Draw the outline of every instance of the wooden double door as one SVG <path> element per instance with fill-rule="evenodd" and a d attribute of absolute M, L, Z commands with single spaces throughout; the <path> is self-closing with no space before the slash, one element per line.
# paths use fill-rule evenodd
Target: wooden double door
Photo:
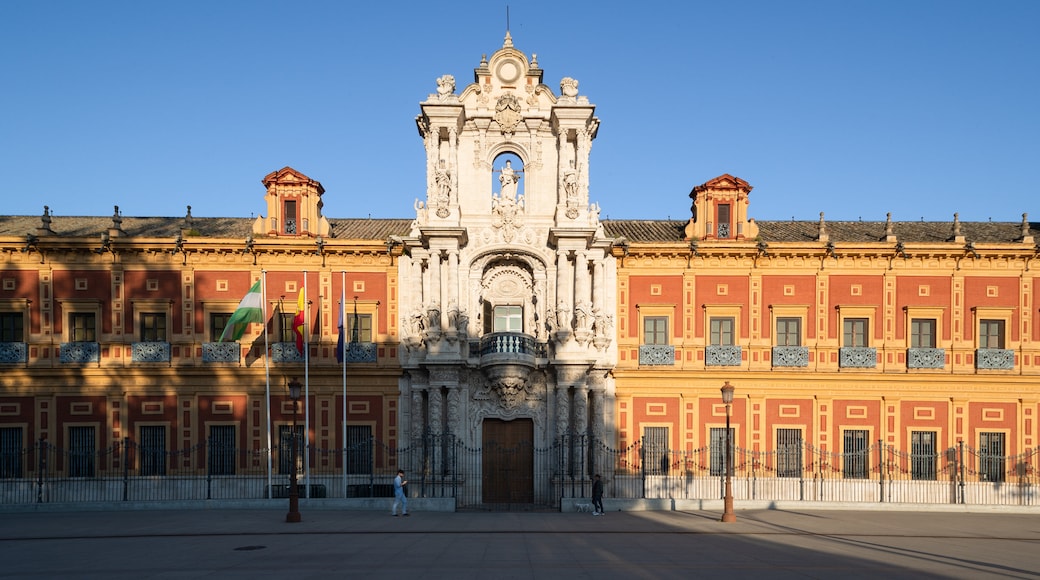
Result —
<path fill-rule="evenodd" d="M 482 501 L 487 504 L 531 504 L 534 500 L 534 436 L 533 419 L 519 419 L 508 421 L 497 419 L 484 419 L 482 427 Z"/>

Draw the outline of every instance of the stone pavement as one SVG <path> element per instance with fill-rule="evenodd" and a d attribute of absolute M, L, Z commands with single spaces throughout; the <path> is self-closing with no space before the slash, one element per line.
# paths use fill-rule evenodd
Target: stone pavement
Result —
<path fill-rule="evenodd" d="M 601 517 L 586 513 L 416 512 L 406 519 L 385 512 L 320 509 L 303 506 L 301 524 L 284 523 L 285 509 L 223 509 L 0 512 L 0 578 L 261 578 L 265 577 L 328 578 L 466 579 L 471 578 L 719 578 L 1040 578 L 1040 513 L 949 513 L 881 511 L 737 510 L 737 523 L 723 525 L 714 511 L 611 512 Z"/>

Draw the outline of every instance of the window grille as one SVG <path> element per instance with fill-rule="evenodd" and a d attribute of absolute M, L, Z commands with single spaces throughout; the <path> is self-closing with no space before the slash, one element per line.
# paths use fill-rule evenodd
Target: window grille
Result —
<path fill-rule="evenodd" d="M 166 441 L 166 426 L 141 426 L 140 431 L 140 474 L 144 476 L 157 476 L 166 475 L 166 458 L 167 454 Z"/>
<path fill-rule="evenodd" d="M 235 425 L 211 425 L 210 429 L 208 447 L 208 470 L 211 475 L 235 475 L 236 444 Z"/>
<path fill-rule="evenodd" d="M 937 459 L 936 450 L 936 431 L 912 431 L 911 436 L 911 479 L 916 480 L 935 480 Z"/>
<path fill-rule="evenodd" d="M 69 468 L 68 473 L 69 477 L 95 477 L 95 459 L 96 455 L 95 434 L 95 428 L 91 426 L 74 426 L 69 428 Z"/>
<path fill-rule="evenodd" d="M 845 430 L 843 434 L 844 438 L 843 469 L 843 477 L 851 479 L 864 479 L 868 477 L 869 469 L 869 430 Z"/>
<path fill-rule="evenodd" d="M 647 474 L 660 475 L 667 474 L 670 466 L 668 434 L 669 427 L 644 427 L 644 435 L 643 439 L 644 451 L 644 469 Z"/>
<path fill-rule="evenodd" d="M 802 433 L 801 429 L 777 429 L 777 477 L 801 477 L 803 468 L 802 457 L 803 448 Z"/>

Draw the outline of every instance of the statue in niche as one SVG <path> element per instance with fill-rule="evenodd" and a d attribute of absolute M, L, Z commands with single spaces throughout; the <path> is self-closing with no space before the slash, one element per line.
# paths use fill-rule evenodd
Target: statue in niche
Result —
<path fill-rule="evenodd" d="M 422 306 L 416 305 L 409 317 L 409 327 L 412 335 L 417 336 L 421 336 L 425 327 L 425 317 L 421 307 Z"/>
<path fill-rule="evenodd" d="M 456 321 L 455 325 L 459 335 L 464 338 L 468 336 L 469 317 L 466 309 L 464 308 L 458 310 Z"/>
<path fill-rule="evenodd" d="M 442 159 L 438 162 L 436 179 L 437 181 L 437 205 L 447 206 L 451 201 L 451 173 L 444 165 L 444 160 Z"/>
<path fill-rule="evenodd" d="M 493 227 L 502 231 L 503 240 L 510 243 L 515 236 L 517 230 L 523 226 L 523 215 L 524 201 L 523 196 L 516 196 L 517 186 L 520 176 L 511 168 L 511 163 L 508 159 L 500 173 L 499 180 L 501 185 L 500 194 L 492 199 Z"/>
<path fill-rule="evenodd" d="M 547 308 L 546 313 L 545 328 L 547 335 L 551 335 L 556 329 L 558 325 L 557 323 L 555 311 L 551 308 Z"/>
<path fill-rule="evenodd" d="M 570 310 L 567 304 L 562 300 L 560 300 L 557 307 L 557 320 L 558 330 L 570 330 L 571 328 Z"/>
<path fill-rule="evenodd" d="M 454 299 L 451 299 L 448 304 L 447 319 L 448 317 L 448 330 L 457 330 L 457 326 L 459 314 L 459 309 L 457 303 Z"/>
<path fill-rule="evenodd" d="M 574 316 L 575 314 L 575 329 L 581 331 L 585 331 L 590 328 L 591 310 L 589 302 L 586 300 L 579 300 L 575 305 Z"/>
<path fill-rule="evenodd" d="M 499 179 L 500 183 L 500 196 L 503 200 L 507 199 L 515 201 L 518 187 L 519 177 L 511 166 L 511 161 L 507 160 L 500 173 Z"/>
<path fill-rule="evenodd" d="M 568 204 L 572 200 L 577 201 L 578 191 L 578 177 L 574 165 L 574 161 L 571 161 L 569 168 L 564 171 L 564 188 L 566 197 Z"/>
<path fill-rule="evenodd" d="M 427 316 L 425 322 L 427 330 L 429 334 L 437 335 L 440 333 L 441 325 L 441 311 L 439 306 L 431 302 L 427 307 Z"/>

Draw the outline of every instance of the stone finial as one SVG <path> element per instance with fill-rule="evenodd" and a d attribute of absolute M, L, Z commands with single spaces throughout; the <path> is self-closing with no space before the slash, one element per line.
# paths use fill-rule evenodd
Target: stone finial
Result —
<path fill-rule="evenodd" d="M 954 213 L 953 230 L 952 229 L 953 237 L 953 241 L 960 243 L 964 242 L 965 239 L 961 231 L 961 225 L 959 219 L 959 213 Z"/>
<path fill-rule="evenodd" d="M 114 205 L 114 212 L 112 218 L 112 224 L 109 229 L 109 235 L 112 237 L 116 237 L 125 233 L 121 227 L 122 221 L 122 217 L 118 205 Z"/>
<path fill-rule="evenodd" d="M 1021 236 L 1021 242 L 1030 244 L 1034 243 L 1034 238 L 1031 234 L 1031 229 L 1027 213 L 1022 213 Z"/>
<path fill-rule="evenodd" d="M 826 226 L 825 221 L 825 216 L 824 212 L 820 212 L 820 217 L 818 227 L 818 241 L 822 241 L 825 242 L 829 241 L 829 237 Z"/>
<path fill-rule="evenodd" d="M 45 205 L 43 213 L 40 218 L 41 222 L 40 226 L 37 229 L 37 235 L 50 235 L 54 233 L 51 227 L 52 218 L 49 211 L 49 206 Z"/>
<path fill-rule="evenodd" d="M 896 236 L 894 234 L 894 228 L 892 220 L 892 215 L 890 211 L 886 215 L 886 219 L 885 240 L 888 242 L 893 242 L 897 240 Z"/>

